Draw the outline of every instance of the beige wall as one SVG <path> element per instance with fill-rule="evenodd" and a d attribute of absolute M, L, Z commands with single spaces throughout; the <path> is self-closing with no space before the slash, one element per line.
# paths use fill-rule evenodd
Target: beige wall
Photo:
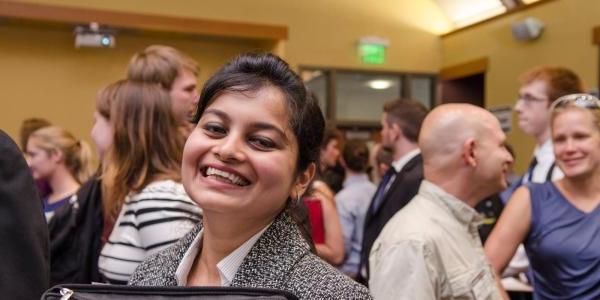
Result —
<path fill-rule="evenodd" d="M 442 38 L 442 67 L 447 67 L 483 57 L 489 57 L 489 66 L 485 80 L 485 96 L 488 107 L 514 104 L 519 86 L 517 79 L 520 74 L 530 68 L 539 65 L 561 65 L 572 69 L 580 75 L 587 88 L 595 88 L 598 74 L 598 47 L 592 44 L 592 28 L 600 24 L 600 0 L 557 0 L 523 11 Z M 521 43 L 514 40 L 510 30 L 511 23 L 529 16 L 536 17 L 544 22 L 546 26 L 545 31 L 539 40 L 528 43 Z M 534 145 L 534 141 L 519 130 L 513 113 L 513 130 L 509 135 L 509 140 L 517 152 L 517 169 L 521 171 L 526 170 Z"/>
<path fill-rule="evenodd" d="M 440 38 L 438 34 L 447 31 L 450 25 L 432 0 L 383 0 L 373 1 L 351 0 L 316 0 L 294 1 L 268 0 L 222 0 L 218 1 L 174 0 L 167 2 L 160 0 L 20 0 L 24 2 L 82 7 L 219 20 L 247 22 L 288 26 L 289 37 L 278 49 L 295 68 L 302 65 L 382 70 L 436 72 L 440 69 L 483 57 L 489 57 L 489 67 L 486 77 L 486 100 L 489 107 L 514 104 L 518 86 L 516 79 L 520 73 L 536 65 L 545 64 L 565 65 L 578 72 L 588 87 L 595 87 L 597 68 L 597 48 L 591 44 L 591 29 L 599 24 L 600 0 L 557 0 L 468 29 L 452 35 Z M 200 37 L 190 38 L 157 36 L 138 33 L 122 33 L 117 35 L 117 49 L 90 49 L 74 50 L 72 33 L 65 29 L 0 24 L 0 82 L 2 89 L 0 111 L 0 127 L 15 138 L 21 119 L 34 116 L 45 117 L 87 139 L 91 123 L 94 96 L 98 88 L 123 76 L 125 65 L 132 54 L 150 44 L 159 43 L 172 45 L 188 53 L 199 61 L 202 68 L 201 83 L 224 62 L 239 52 L 257 49 L 271 49 L 263 44 L 246 40 L 223 39 Z M 367 66 L 361 63 L 356 54 L 356 40 L 364 35 L 376 35 L 390 38 L 387 63 L 379 66 Z M 531 43 L 518 43 L 511 38 L 510 24 L 527 16 L 537 17 L 547 25 L 542 39 Z M 509 134 L 509 140 L 517 150 L 519 171 L 524 169 L 535 144 L 513 124 L 514 131 Z"/>
<path fill-rule="evenodd" d="M 316 0 L 294 1 L 266 0 L 221 0 L 217 1 L 177 0 L 168 1 L 158 0 L 22 0 L 21 2 L 81 7 L 218 20 L 247 22 L 288 26 L 290 38 L 277 48 L 294 67 L 301 65 L 404 71 L 437 72 L 440 66 L 440 38 L 435 34 L 449 29 L 447 21 L 431 0 L 415 1 L 380 0 L 376 2 L 357 0 Z M 100 87 L 123 77 L 126 64 L 130 56 L 148 45 L 157 43 L 170 45 L 180 49 L 198 60 L 202 69 L 199 81 L 202 82 L 222 64 L 238 53 L 251 50 L 273 48 L 253 41 L 199 37 L 169 37 L 130 32 L 122 32 L 117 35 L 117 47 L 113 49 L 74 49 L 72 30 L 46 26 L 29 26 L 0 23 L 0 82 L 2 89 L 0 111 L 0 127 L 16 139 L 21 120 L 30 117 L 43 117 L 74 132 L 77 136 L 89 140 L 95 93 Z M 376 35 L 390 38 L 387 63 L 376 67 L 363 65 L 356 55 L 356 40 L 364 35 Z"/>
<path fill-rule="evenodd" d="M 286 57 L 292 65 L 304 64 L 358 68 L 374 68 L 361 64 L 356 54 L 356 43 L 359 37 L 367 35 L 375 35 L 387 37 L 392 41 L 389 50 L 390 55 L 387 63 L 376 68 L 393 70 L 438 71 L 440 59 L 439 37 L 437 33 L 448 31 L 450 24 L 433 0 L 379 0 L 375 1 L 353 0 L 307 0 L 301 1 L 257 0 L 253 1 L 243 0 L 174 0 L 166 2 L 162 0 L 77 0 L 21 0 L 25 2 L 51 4 L 154 14 L 158 14 L 208 19 L 258 23 L 287 26 L 289 30 L 289 38 L 286 44 Z"/>
<path fill-rule="evenodd" d="M 254 50 L 261 45 L 247 41 L 241 41 L 210 39 L 197 40 L 177 38 L 151 37 L 135 35 L 119 36 L 116 49 L 74 49 L 72 32 L 61 29 L 45 28 L 26 26 L 0 25 L 0 98 L 0 128 L 16 139 L 21 120 L 31 117 L 42 117 L 73 132 L 78 137 L 89 140 L 95 96 L 99 88 L 124 77 L 127 63 L 132 54 L 151 44 L 158 43 L 171 45 L 193 56 L 201 65 L 200 81 L 203 81 L 223 63 L 240 52 Z"/>

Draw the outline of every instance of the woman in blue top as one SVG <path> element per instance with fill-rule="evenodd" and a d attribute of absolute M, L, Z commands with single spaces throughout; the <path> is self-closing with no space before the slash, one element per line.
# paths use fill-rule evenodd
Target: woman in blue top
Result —
<path fill-rule="evenodd" d="M 519 243 L 523 242 L 531 264 L 532 283 L 534 288 L 534 299 L 600 299 L 600 184 L 600 104 L 600 100 L 587 94 L 574 94 L 559 98 L 551 105 L 550 113 L 553 146 L 557 164 L 565 174 L 565 178 L 557 181 L 540 184 L 532 184 L 519 188 L 512 197 L 500 218 L 485 246 L 485 251 L 496 271 L 500 274 L 513 255 Z"/>

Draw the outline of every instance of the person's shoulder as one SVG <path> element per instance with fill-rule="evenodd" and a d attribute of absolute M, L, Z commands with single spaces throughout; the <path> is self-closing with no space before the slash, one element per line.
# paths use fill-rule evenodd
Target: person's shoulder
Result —
<path fill-rule="evenodd" d="M 337 204 L 340 205 L 351 206 L 352 202 L 354 202 L 357 197 L 357 192 L 356 187 L 343 187 L 339 192 L 335 194 L 334 199 L 335 199 Z"/>
<path fill-rule="evenodd" d="M 377 186 L 372 182 L 368 180 L 365 180 L 358 183 L 358 185 L 359 189 L 365 191 L 375 191 L 377 188 Z"/>
<path fill-rule="evenodd" d="M 168 276 L 164 270 L 171 268 L 169 266 L 175 262 L 172 261 L 171 248 L 166 249 L 154 254 L 145 259 L 135 270 L 129 280 L 128 284 L 136 286 L 154 286 L 167 285 L 165 282 Z"/>
<path fill-rule="evenodd" d="M 178 241 L 169 247 L 163 250 L 148 256 L 136 269 L 130 278 L 128 285 L 145 286 L 163 286 L 176 285 L 174 276 L 182 258 L 201 229 L 201 225 L 198 225 Z"/>
<path fill-rule="evenodd" d="M 422 181 L 424 180 L 423 170 L 419 167 L 420 168 L 412 168 L 408 170 L 403 170 L 401 176 L 398 176 L 396 180 L 392 183 L 395 188 L 394 191 L 396 193 L 401 193 L 405 194 L 414 195 L 417 193 Z"/>
<path fill-rule="evenodd" d="M 367 288 L 353 280 L 319 258 L 312 253 L 308 253 L 299 260 L 292 270 L 287 285 L 292 292 L 301 299 L 372 299 Z"/>
<path fill-rule="evenodd" d="M 150 183 L 139 192 L 131 194 L 130 198 L 127 202 L 130 204 L 136 204 L 143 203 L 147 201 L 153 201 L 152 206 L 168 207 L 191 206 L 197 208 L 197 206 L 187 194 L 182 184 L 172 180 L 161 180 Z"/>
<path fill-rule="evenodd" d="M 422 199 L 418 196 L 415 196 L 401 209 L 393 215 L 383 228 L 380 236 L 387 236 L 388 239 L 401 240 L 408 237 L 426 237 L 436 230 L 439 226 L 432 216 L 430 208 L 427 207 L 427 202 Z"/>
<path fill-rule="evenodd" d="M 144 187 L 139 193 L 163 193 L 177 195 L 187 195 L 182 184 L 182 183 L 169 179 L 161 180 L 152 182 Z"/>

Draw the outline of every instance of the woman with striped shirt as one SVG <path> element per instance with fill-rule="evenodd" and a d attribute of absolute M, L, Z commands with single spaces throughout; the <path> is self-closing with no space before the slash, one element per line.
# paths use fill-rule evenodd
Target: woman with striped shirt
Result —
<path fill-rule="evenodd" d="M 118 81 L 100 93 L 97 102 L 96 124 L 103 120 L 107 131 L 112 131 L 112 142 L 103 157 L 101 181 L 105 216 L 105 235 L 108 235 L 99 260 L 99 269 L 108 283 L 125 284 L 139 263 L 152 254 L 166 248 L 188 232 L 201 219 L 201 210 L 186 194 L 180 182 L 180 170 L 183 146 L 185 139 L 178 129 L 176 121 L 172 112 L 168 93 L 156 84 L 127 81 Z"/>

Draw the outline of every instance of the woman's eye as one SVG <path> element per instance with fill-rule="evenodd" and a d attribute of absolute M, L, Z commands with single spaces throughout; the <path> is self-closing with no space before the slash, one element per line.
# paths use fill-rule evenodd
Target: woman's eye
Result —
<path fill-rule="evenodd" d="M 204 130 L 211 135 L 215 136 L 219 136 L 224 135 L 227 133 L 226 129 L 224 128 L 220 125 L 211 123 L 208 123 L 203 126 L 203 128 Z"/>
<path fill-rule="evenodd" d="M 249 141 L 252 145 L 259 149 L 264 150 L 272 149 L 276 147 L 276 144 L 271 140 L 267 138 L 261 137 L 251 137 Z"/>

